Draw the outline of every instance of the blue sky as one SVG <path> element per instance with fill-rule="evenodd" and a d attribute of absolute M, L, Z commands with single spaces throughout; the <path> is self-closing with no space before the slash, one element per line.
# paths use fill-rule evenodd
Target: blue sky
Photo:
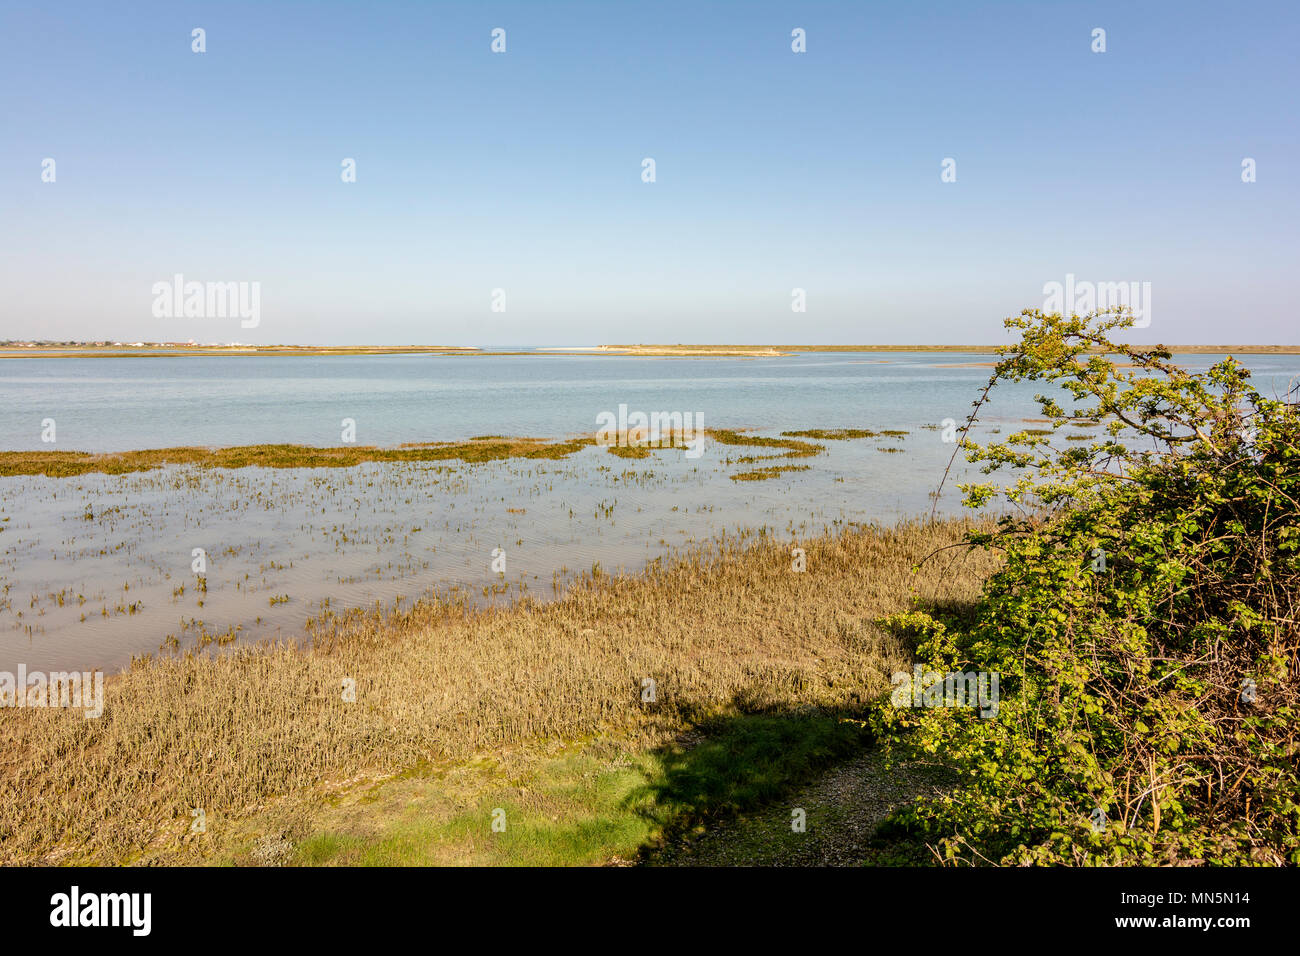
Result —
<path fill-rule="evenodd" d="M 1001 318 L 1042 304 L 1047 281 L 1151 282 L 1151 325 L 1132 339 L 1173 343 L 1300 342 L 1293 290 L 1297 268 L 1300 5 L 1292 3 L 490 3 L 0 3 L 0 337 L 324 343 L 589 345 L 612 342 L 977 343 L 1002 341 Z M 152 285 L 179 272 L 188 280 L 260 282 L 261 324 L 246 330 L 233 318 L 154 318 Z M 491 53 L 491 30 L 506 29 L 506 53 Z M 793 28 L 807 31 L 807 53 L 790 51 Z M 1256 159 L 1257 182 L 1241 182 L 1242 158 Z M 642 158 L 655 158 L 657 182 L 641 182 Z M 794 287 L 806 289 L 807 313 L 791 312 Z M 957 182 L 941 183 L 941 162 L 956 159 Z M 206 53 L 191 52 L 192 28 L 206 30 Z M 341 161 L 356 159 L 357 182 L 341 182 Z M 1106 29 L 1106 53 L 1091 52 L 1095 27 Z M 55 183 L 40 181 L 45 157 L 57 161 Z M 496 288 L 505 289 L 505 312 L 490 311 Z"/>

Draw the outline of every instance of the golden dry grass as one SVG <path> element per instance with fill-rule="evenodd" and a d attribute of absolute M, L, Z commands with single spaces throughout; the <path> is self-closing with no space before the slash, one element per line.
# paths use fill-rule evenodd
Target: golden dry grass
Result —
<path fill-rule="evenodd" d="M 585 579 L 558 601 L 467 613 L 454 605 L 427 603 L 394 614 L 358 613 L 322 622 L 309 649 L 263 647 L 144 661 L 107 682 L 104 714 L 95 720 L 70 710 L 0 710 L 0 862 L 125 862 L 199 854 L 198 838 L 187 834 L 191 808 L 204 807 L 209 828 L 255 813 L 273 800 L 305 800 L 432 761 L 465 759 L 498 748 L 612 733 L 652 746 L 708 715 L 764 708 L 859 707 L 888 689 L 890 673 L 910 666 L 908 651 L 872 622 L 908 606 L 911 593 L 952 602 L 974 597 L 994 560 L 982 552 L 947 551 L 912 571 L 921 558 L 960 539 L 964 523 L 854 531 L 799 543 L 806 551 L 806 572 L 793 571 L 790 545 L 759 534 L 730 537 L 631 577 Z M 640 700 L 644 677 L 656 682 L 656 704 Z M 343 701 L 343 678 L 356 680 L 356 703 Z"/>

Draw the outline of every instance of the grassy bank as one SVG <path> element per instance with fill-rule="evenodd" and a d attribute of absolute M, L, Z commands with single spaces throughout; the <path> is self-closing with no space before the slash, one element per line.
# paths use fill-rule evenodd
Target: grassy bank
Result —
<path fill-rule="evenodd" d="M 987 555 L 956 550 L 912 569 L 926 555 L 960 540 L 964 524 L 864 529 L 802 542 L 807 570 L 794 571 L 790 543 L 755 534 L 727 539 L 631 577 L 587 577 L 557 602 L 478 611 L 430 602 L 393 614 L 355 613 L 322 621 L 309 648 L 267 647 L 143 661 L 107 682 L 104 716 L 90 721 L 69 710 L 7 710 L 0 722 L 0 862 L 596 862 L 626 856 L 660 836 L 770 798 L 818 767 L 859 746 L 857 725 L 843 721 L 889 688 L 889 674 L 910 666 L 909 648 L 872 622 L 909 607 L 911 595 L 948 602 L 972 599 L 993 565 Z M 192 833 L 193 810 L 202 809 L 206 830 Z M 492 830 L 493 810 L 504 810 L 505 831 Z"/>

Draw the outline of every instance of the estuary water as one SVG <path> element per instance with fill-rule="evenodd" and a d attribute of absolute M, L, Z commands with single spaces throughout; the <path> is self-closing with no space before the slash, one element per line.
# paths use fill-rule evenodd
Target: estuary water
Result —
<path fill-rule="evenodd" d="M 626 404 L 632 409 L 703 413 L 707 427 L 787 429 L 849 423 L 890 427 L 961 416 L 988 375 L 989 355 L 944 353 L 805 353 L 772 358 L 636 358 L 617 355 L 472 355 L 290 356 L 139 356 L 0 360 L 0 449 L 41 449 L 42 420 L 55 419 L 58 449 L 105 451 L 190 445 L 226 446 L 268 443 L 339 444 L 342 418 L 355 420 L 357 444 L 394 445 L 404 442 L 452 440 L 490 433 L 554 438 L 594 431 L 597 413 Z"/>
<path fill-rule="evenodd" d="M 708 428 L 748 429 L 763 437 L 809 428 L 860 428 L 895 434 L 832 442 L 816 457 L 757 463 L 807 466 L 763 481 L 734 480 L 747 467 L 736 459 L 770 450 L 706 442 L 698 459 L 668 449 L 630 460 L 590 447 L 562 460 L 379 464 L 343 469 L 201 469 L 179 466 L 120 476 L 0 477 L 0 670 L 120 669 L 138 655 L 227 647 L 265 638 L 300 639 L 313 617 L 354 607 L 380 607 L 454 589 L 477 604 L 527 594 L 549 599 L 584 570 L 635 571 L 648 561 L 722 533 L 755 528 L 791 541 L 829 529 L 925 514 L 954 446 L 942 440 L 945 418 L 961 422 L 990 374 L 992 356 L 974 353 L 824 352 L 765 358 L 639 358 L 603 355 L 147 356 L 0 359 L 0 450 L 115 451 L 188 445 L 342 444 L 344 418 L 353 421 L 359 446 L 457 440 L 488 434 L 554 439 L 594 434 L 602 412 L 690 412 Z M 1032 397 L 1043 385 L 1000 386 L 981 418 L 987 432 L 1018 430 L 1039 413 Z M 1261 392 L 1282 394 L 1300 370 L 1300 356 L 1245 356 Z M 960 462 L 938 508 L 959 512 Z M 1186 368 L 1206 369 L 1218 356 L 1182 356 Z M 53 419 L 55 442 L 41 441 Z"/>

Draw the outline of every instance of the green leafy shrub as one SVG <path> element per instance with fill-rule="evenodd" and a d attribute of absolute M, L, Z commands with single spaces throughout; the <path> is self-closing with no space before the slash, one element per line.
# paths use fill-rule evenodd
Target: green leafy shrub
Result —
<path fill-rule="evenodd" d="M 1005 324 L 1021 333 L 1020 343 L 1002 349 L 1002 357 L 963 431 L 960 449 L 988 475 L 1006 468 L 1015 475 L 1007 486 L 982 481 L 962 486 L 967 505 L 1007 501 L 1011 510 L 994 531 L 970 535 L 971 546 L 1001 549 L 1006 559 L 969 619 L 953 623 L 937 611 L 915 611 L 886 622 L 914 636 L 925 671 L 983 670 L 1000 674 L 1000 704 L 993 720 L 972 709 L 881 706 L 876 730 L 891 747 L 940 755 L 961 769 L 958 789 L 905 810 L 896 821 L 950 862 L 1072 864 L 1300 864 L 1300 788 L 1296 715 L 1300 617 L 1300 419 L 1295 405 L 1262 396 L 1249 383 L 1249 372 L 1231 357 L 1196 375 L 1173 365 L 1169 351 L 1117 344 L 1110 333 L 1132 322 L 1119 310 L 1068 317 L 1028 310 Z M 983 446 L 973 439 L 980 409 L 998 382 L 1051 382 L 1065 393 L 1037 398 L 1052 427 Z M 1061 427 L 1100 422 L 1088 444 L 1055 442 Z"/>

